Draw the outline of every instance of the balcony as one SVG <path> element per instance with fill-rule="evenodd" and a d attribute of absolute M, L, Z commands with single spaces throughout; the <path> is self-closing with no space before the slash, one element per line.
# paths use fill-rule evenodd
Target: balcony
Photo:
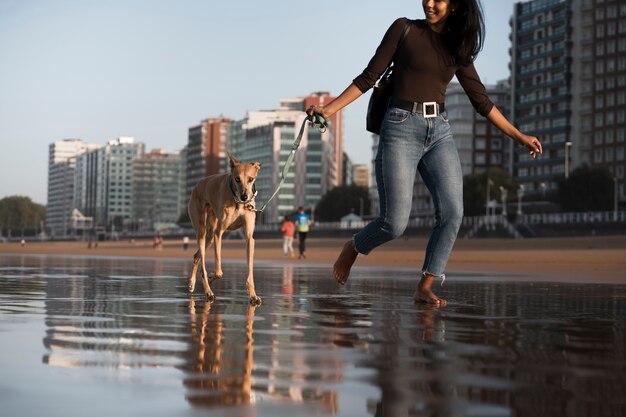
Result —
<path fill-rule="evenodd" d="M 532 16 L 536 14 L 552 10 L 562 9 L 566 11 L 569 7 L 565 0 L 556 0 L 552 2 L 538 7 L 534 7 L 537 3 L 528 3 L 521 6 L 521 12 L 517 15 L 520 20 L 528 16 Z"/>
<path fill-rule="evenodd" d="M 516 75 L 520 77 L 531 77 L 535 75 L 542 74 L 549 72 L 568 72 L 568 68 L 563 63 L 559 63 L 539 69 L 527 70 L 523 72 L 521 71 L 516 71 Z"/>
<path fill-rule="evenodd" d="M 571 94 L 567 94 L 561 94 L 542 98 L 524 102 L 517 102 L 516 105 L 517 108 L 526 108 L 531 107 L 535 105 L 549 103 L 565 101 L 571 101 Z"/>
<path fill-rule="evenodd" d="M 562 55 L 565 56 L 566 50 L 564 46 L 559 48 L 555 48 L 551 50 L 544 52 L 540 54 L 532 54 L 525 58 L 518 58 L 517 64 L 522 65 L 530 63 L 534 61 L 534 60 Z"/>
<path fill-rule="evenodd" d="M 533 120 L 550 118 L 551 119 L 559 117 L 568 116 L 572 115 L 570 110 L 559 110 L 552 112 L 548 112 L 537 115 L 538 114 L 529 115 L 521 117 L 517 117 L 514 121 L 518 124 L 526 123 Z"/>

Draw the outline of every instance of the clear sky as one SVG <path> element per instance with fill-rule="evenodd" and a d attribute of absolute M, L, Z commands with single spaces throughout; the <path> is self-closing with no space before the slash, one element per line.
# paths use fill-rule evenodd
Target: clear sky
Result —
<path fill-rule="evenodd" d="M 424 18 L 420 0 L 318 0 L 314 2 L 287 0 L 246 1 L 185 0 L 0 0 L 0 198 L 10 195 L 25 195 L 42 204 L 46 204 L 48 144 L 67 138 L 80 138 L 88 143 L 103 144 L 120 136 L 133 136 L 149 149 L 179 150 L 186 145 L 188 129 L 206 117 L 223 115 L 233 119 L 244 118 L 247 110 L 272 109 L 278 107 L 280 98 L 302 96 L 314 91 L 327 91 L 337 95 L 363 70 L 390 24 L 398 17 Z M 487 30 L 485 49 L 475 63 L 484 83 L 492 83 L 508 77 L 509 20 L 513 9 L 514 0 L 483 0 Z M 369 92 L 346 109 L 345 150 L 355 163 L 369 163 L 371 156 L 371 137 L 363 126 Z"/>

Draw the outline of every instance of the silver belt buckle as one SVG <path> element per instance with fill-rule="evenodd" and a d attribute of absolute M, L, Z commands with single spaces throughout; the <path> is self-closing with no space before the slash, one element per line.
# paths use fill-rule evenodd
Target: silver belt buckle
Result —
<path fill-rule="evenodd" d="M 422 109 L 423 117 L 426 118 L 430 118 L 437 117 L 439 113 L 439 106 L 437 102 L 426 102 L 422 103 Z"/>

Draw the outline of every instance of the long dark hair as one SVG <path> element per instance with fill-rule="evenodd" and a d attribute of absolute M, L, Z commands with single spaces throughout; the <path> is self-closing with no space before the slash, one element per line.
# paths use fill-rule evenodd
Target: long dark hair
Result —
<path fill-rule="evenodd" d="M 471 64 L 483 47 L 485 34 L 484 18 L 481 5 L 479 0 L 452 0 L 451 5 L 454 10 L 448 15 L 442 32 L 447 49 L 452 55 L 457 65 L 467 65 Z"/>

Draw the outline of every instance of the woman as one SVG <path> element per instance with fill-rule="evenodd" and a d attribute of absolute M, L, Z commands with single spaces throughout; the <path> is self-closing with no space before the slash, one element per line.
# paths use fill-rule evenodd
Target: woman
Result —
<path fill-rule="evenodd" d="M 425 20 L 410 21 L 405 18 L 397 19 L 387 31 L 366 69 L 334 100 L 324 106 L 309 108 L 308 113 L 318 113 L 327 118 L 353 101 L 372 87 L 390 63 L 394 60 L 394 91 L 382 125 L 375 167 L 380 203 L 380 216 L 367 225 L 345 244 L 333 267 L 335 279 L 341 284 L 345 283 L 358 254 L 367 254 L 376 247 L 402 235 L 408 222 L 411 208 L 414 177 L 417 169 L 431 194 L 436 211 L 436 223 L 427 246 L 421 278 L 414 296 L 414 300 L 429 302 L 439 306 L 445 305 L 446 301 L 436 296 L 431 288 L 436 278 L 445 279 L 444 271 L 462 220 L 463 210 L 462 186 L 463 182 L 460 162 L 445 111 L 445 90 L 452 77 L 456 75 L 475 109 L 505 134 L 528 149 L 533 158 L 542 152 L 541 142 L 535 137 L 523 134 L 506 119 L 490 100 L 473 65 L 473 60 L 482 48 L 484 32 L 482 11 L 477 0 L 422 0 Z M 408 23 L 409 31 L 401 44 L 400 39 Z"/>

